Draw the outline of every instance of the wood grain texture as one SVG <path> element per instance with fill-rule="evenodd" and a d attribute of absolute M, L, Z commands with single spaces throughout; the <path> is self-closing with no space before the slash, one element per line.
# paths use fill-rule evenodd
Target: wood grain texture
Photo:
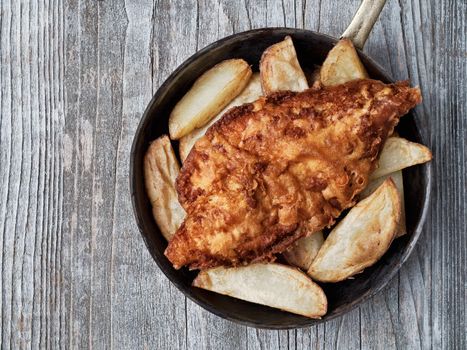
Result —
<path fill-rule="evenodd" d="M 240 31 L 268 26 L 285 26 L 305 28 L 337 36 L 342 33 L 359 4 L 357 0 L 331 1 L 310 0 L 226 1 L 214 0 L 182 1 L 154 0 L 55 0 L 21 1 L 5 0 L 0 2 L 0 186 L 1 348 L 190 349 L 466 349 L 466 293 L 467 145 L 467 5 L 465 1 L 389 0 L 364 49 L 397 79 L 408 79 L 422 88 L 424 103 L 416 109 L 434 155 L 434 182 L 431 206 L 425 227 L 415 252 L 384 291 L 357 309 L 342 317 L 312 328 L 287 331 L 258 330 L 237 325 L 212 315 L 184 297 L 160 272 L 148 253 L 134 223 L 128 187 L 129 156 L 132 139 L 143 111 L 155 91 L 176 67 L 197 50 L 220 38 Z"/>

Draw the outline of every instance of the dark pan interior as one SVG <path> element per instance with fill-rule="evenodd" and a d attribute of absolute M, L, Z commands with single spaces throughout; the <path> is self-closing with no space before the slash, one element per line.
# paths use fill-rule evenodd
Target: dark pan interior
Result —
<path fill-rule="evenodd" d="M 292 37 L 301 66 L 305 69 L 313 69 L 314 65 L 322 63 L 327 53 L 337 40 L 325 35 L 305 30 L 278 28 L 269 28 L 240 33 L 223 39 L 196 53 L 177 69 L 160 88 L 149 104 L 142 118 L 134 139 L 131 157 L 130 182 L 132 200 L 137 223 L 147 246 L 154 259 L 165 274 L 185 295 L 208 310 L 224 318 L 254 327 L 282 329 L 310 326 L 345 313 L 382 289 L 398 270 L 411 251 L 420 233 L 429 198 L 431 173 L 429 164 L 412 167 L 404 171 L 405 199 L 408 234 L 394 241 L 390 249 L 377 264 L 358 275 L 354 279 L 335 284 L 322 284 L 329 301 L 328 314 L 320 320 L 314 320 L 263 306 L 250 303 L 191 287 L 191 283 L 196 273 L 185 269 L 175 270 L 163 254 L 167 244 L 152 216 L 150 203 L 145 192 L 143 177 L 143 156 L 150 142 L 163 134 L 168 134 L 168 117 L 172 108 L 191 86 L 197 77 L 220 61 L 230 58 L 243 58 L 251 64 L 254 71 L 258 71 L 258 65 L 262 52 L 269 46 L 281 40 L 288 34 Z M 402 118 L 397 130 L 401 136 L 423 144 L 413 113 Z M 360 56 L 371 77 L 387 82 L 392 81 L 376 63 L 360 52 Z M 174 142 L 174 147 L 178 148 L 178 144 Z"/>

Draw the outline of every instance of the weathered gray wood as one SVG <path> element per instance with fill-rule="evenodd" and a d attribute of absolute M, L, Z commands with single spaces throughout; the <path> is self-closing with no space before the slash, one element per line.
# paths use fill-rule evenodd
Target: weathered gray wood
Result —
<path fill-rule="evenodd" d="M 385 290 L 359 308 L 340 318 L 312 328 L 288 331 L 255 330 L 220 319 L 185 298 L 160 272 L 148 253 L 134 223 L 128 189 L 129 152 L 133 136 L 144 108 L 157 88 L 176 67 L 197 50 L 222 37 L 239 31 L 268 26 L 286 26 L 313 29 L 336 36 L 342 33 L 359 4 L 358 0 L 333 1 L 305 0 L 231 1 L 209 0 L 190 1 L 142 0 L 56 0 L 22 1 L 5 0 L 0 3 L 0 173 L 1 348 L 135 348 L 296 349 L 391 349 L 466 349 L 466 276 L 467 268 L 465 223 L 467 218 L 467 129 L 466 125 L 467 105 L 467 4 L 463 1 L 448 0 L 432 2 L 412 0 L 388 1 L 364 49 L 398 79 L 408 79 L 422 88 L 424 103 L 416 109 L 435 157 L 433 198 L 426 226 L 414 253 Z"/>

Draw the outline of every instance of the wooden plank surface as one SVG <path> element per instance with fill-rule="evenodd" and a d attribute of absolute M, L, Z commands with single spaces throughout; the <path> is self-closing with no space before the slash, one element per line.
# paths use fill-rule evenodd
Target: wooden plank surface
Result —
<path fill-rule="evenodd" d="M 134 223 L 128 188 L 129 151 L 135 130 L 148 101 L 167 76 L 182 62 L 197 50 L 224 36 L 253 28 L 279 26 L 306 28 L 337 36 L 342 33 L 359 4 L 358 0 L 332 1 L 309 0 L 255 1 L 201 0 L 197 1 L 139 0 L 48 0 L 26 1 L 2 0 L 0 4 L 0 184 L 1 348 L 192 349 L 466 349 L 466 298 L 467 140 L 467 5 L 465 1 L 389 0 L 364 49 L 397 79 L 408 79 L 422 88 L 424 103 L 418 107 L 419 117 L 434 155 L 434 181 L 432 202 L 424 231 L 413 255 L 384 291 L 357 309 L 338 319 L 312 328 L 287 331 L 258 330 L 237 325 L 212 315 L 184 297 L 159 271 L 146 249 Z"/>

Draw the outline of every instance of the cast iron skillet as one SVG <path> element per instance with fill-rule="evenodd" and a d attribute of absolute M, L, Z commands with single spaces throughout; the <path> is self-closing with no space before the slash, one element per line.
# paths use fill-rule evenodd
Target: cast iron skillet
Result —
<path fill-rule="evenodd" d="M 146 194 L 143 177 L 143 158 L 150 142 L 163 134 L 168 134 L 168 117 L 173 107 L 202 73 L 224 59 L 233 58 L 242 58 L 251 64 L 254 71 L 258 71 L 258 65 L 262 52 L 269 46 L 282 40 L 287 34 L 292 37 L 301 64 L 304 69 L 312 69 L 314 65 L 321 64 L 338 39 L 319 33 L 306 30 L 286 28 L 266 28 L 239 33 L 220 40 L 199 51 L 187 60 L 171 74 L 158 90 L 150 102 L 137 129 L 131 150 L 130 171 L 130 184 L 133 207 L 138 227 L 151 254 L 161 270 L 187 297 L 216 315 L 241 324 L 260 328 L 285 329 L 311 326 L 344 314 L 377 293 L 389 282 L 409 256 L 421 232 L 429 202 L 431 183 L 431 167 L 429 163 L 404 170 L 406 221 L 408 234 L 395 240 L 387 253 L 376 264 L 353 279 L 334 284 L 321 284 L 328 298 L 328 313 L 320 320 L 313 320 L 308 318 L 236 299 L 192 287 L 191 283 L 197 273 L 184 268 L 176 271 L 163 254 L 167 244 L 152 216 L 151 205 Z M 375 1 L 364 1 L 351 25 L 344 35 L 352 38 L 357 47 L 361 48 L 381 8 L 375 9 Z M 421 136 L 414 111 L 402 118 L 397 130 L 402 137 L 425 144 Z M 359 55 L 371 77 L 386 82 L 394 82 L 376 62 L 358 50 Z M 378 6 L 382 7 L 385 1 L 377 0 Z M 367 14 L 365 18 L 359 17 L 359 12 Z M 174 141 L 173 147 L 178 150 L 178 144 Z M 352 32 L 352 26 L 358 29 Z M 370 10 L 363 8 L 370 6 Z"/>

